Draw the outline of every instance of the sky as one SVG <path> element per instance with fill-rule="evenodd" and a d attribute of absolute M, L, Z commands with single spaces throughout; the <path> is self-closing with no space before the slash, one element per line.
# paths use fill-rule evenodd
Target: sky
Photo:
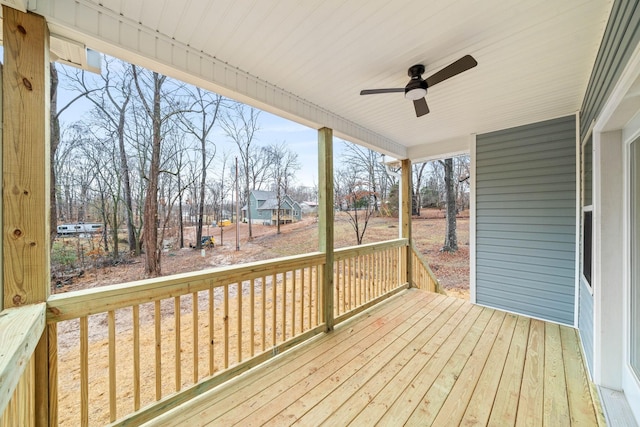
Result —
<path fill-rule="evenodd" d="M 259 117 L 259 130 L 256 135 L 255 146 L 265 146 L 275 143 L 285 142 L 298 156 L 300 168 L 296 174 L 296 186 L 314 187 L 318 184 L 317 137 L 317 130 L 299 124 L 266 112 L 262 110 Z M 78 121 L 91 109 L 92 105 L 88 100 L 80 99 L 61 114 L 61 124 L 68 124 Z M 235 152 L 235 144 L 225 136 L 219 127 L 213 131 L 218 153 L 226 149 L 230 152 Z M 78 94 L 64 88 L 62 72 L 59 72 L 61 82 L 58 89 L 58 107 L 61 108 Z M 334 159 L 339 160 L 343 144 L 341 140 L 334 139 Z M 59 70 L 64 66 L 57 64 Z"/>

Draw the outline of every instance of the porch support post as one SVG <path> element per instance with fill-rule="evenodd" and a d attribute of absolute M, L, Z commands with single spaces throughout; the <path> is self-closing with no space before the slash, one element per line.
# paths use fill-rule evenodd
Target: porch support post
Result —
<path fill-rule="evenodd" d="M 411 288 L 413 284 L 412 271 L 412 243 L 411 226 L 412 204 L 413 197 L 412 184 L 412 167 L 410 159 L 406 159 L 401 162 L 401 204 L 401 237 L 408 239 L 408 245 L 406 248 L 406 261 L 403 267 L 406 269 L 404 277 Z"/>
<path fill-rule="evenodd" d="M 334 324 L 333 303 L 334 299 L 333 286 L 334 278 L 333 274 L 334 258 L 334 208 L 333 157 L 333 142 L 332 129 L 322 127 L 318 132 L 319 200 L 319 251 L 324 252 L 326 261 L 323 270 L 323 278 L 322 289 L 324 318 L 327 332 L 333 330 Z"/>
<path fill-rule="evenodd" d="M 2 173 L 3 183 L 2 206 L 2 264 L 4 308 L 14 307 L 46 301 L 50 295 L 49 236 L 50 138 L 50 97 L 49 34 L 45 18 L 34 14 L 21 12 L 3 5 L 3 24 L 4 66 L 2 84 L 2 123 Z M 36 425 L 49 425 L 48 384 L 49 380 L 48 339 L 46 331 L 41 338 L 34 353 L 35 363 L 35 415 Z"/>
<path fill-rule="evenodd" d="M 3 141 L 2 152 L 3 174 L 3 249 L 4 307 L 7 308 L 46 301 L 50 293 L 49 242 L 49 212 L 50 130 L 49 109 L 50 105 L 49 68 L 49 35 L 45 19 L 37 15 L 21 12 L 3 5 L 4 66 L 3 93 Z"/>

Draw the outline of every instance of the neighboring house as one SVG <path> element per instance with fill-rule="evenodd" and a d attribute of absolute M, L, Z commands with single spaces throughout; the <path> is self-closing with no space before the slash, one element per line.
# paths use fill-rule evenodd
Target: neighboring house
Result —
<path fill-rule="evenodd" d="M 318 210 L 318 206 L 317 202 L 308 201 L 304 201 L 300 203 L 301 209 L 303 214 L 316 213 Z"/>
<path fill-rule="evenodd" d="M 251 221 L 253 224 L 276 225 L 278 220 L 278 207 L 280 210 L 280 223 L 283 224 L 295 222 L 301 220 L 302 210 L 300 204 L 295 201 L 288 195 L 283 195 L 279 206 L 276 191 L 266 191 L 252 190 L 249 196 L 249 205 L 251 209 Z M 246 204 L 242 209 L 242 217 L 244 222 L 248 221 L 249 215 Z"/>

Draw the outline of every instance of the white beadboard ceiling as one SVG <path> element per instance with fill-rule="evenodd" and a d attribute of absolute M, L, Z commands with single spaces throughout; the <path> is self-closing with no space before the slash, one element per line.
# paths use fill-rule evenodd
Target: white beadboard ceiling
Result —
<path fill-rule="evenodd" d="M 576 113 L 580 107 L 612 4 L 609 0 L 424 0 L 418 1 L 352 0 L 30 0 L 29 9 L 47 17 L 51 32 L 80 42 L 84 45 L 155 69 L 313 127 L 331 126 L 338 136 L 373 147 L 392 156 L 417 160 L 467 150 L 471 135 Z M 359 90 L 369 88 L 404 87 L 408 80 L 407 68 L 420 62 L 426 66 L 425 77 L 466 54 L 473 55 L 479 66 L 429 89 L 427 100 L 431 113 L 416 119 L 411 101 L 405 100 L 402 93 L 360 96 Z"/>

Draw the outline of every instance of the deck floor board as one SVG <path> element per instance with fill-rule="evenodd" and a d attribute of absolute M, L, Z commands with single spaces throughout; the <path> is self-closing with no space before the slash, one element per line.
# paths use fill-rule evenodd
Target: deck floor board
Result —
<path fill-rule="evenodd" d="M 453 298 L 410 289 L 338 326 L 336 330 L 297 347 L 246 373 L 151 421 L 147 425 L 186 425 L 190 427 L 205 425 L 297 425 L 301 426 L 340 425 L 598 425 L 600 409 L 592 397 L 577 334 L 574 329 L 478 306 Z"/>

